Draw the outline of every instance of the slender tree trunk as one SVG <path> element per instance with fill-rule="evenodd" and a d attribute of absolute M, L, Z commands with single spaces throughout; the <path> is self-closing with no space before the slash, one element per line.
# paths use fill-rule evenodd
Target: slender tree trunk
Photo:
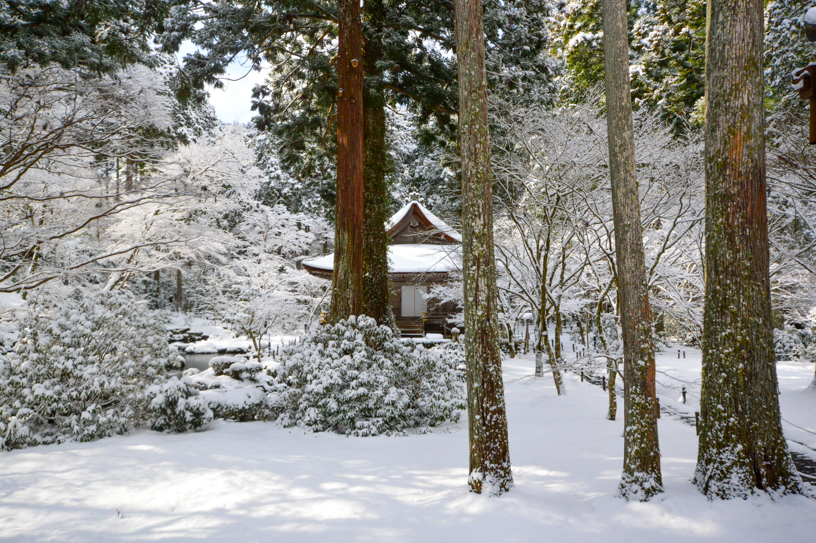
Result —
<path fill-rule="evenodd" d="M 603 15 L 606 101 L 608 126 L 608 139 L 612 188 L 620 319 L 624 345 L 624 464 L 620 492 L 623 498 L 645 500 L 662 491 L 662 483 L 656 414 L 655 379 L 655 360 L 651 329 L 651 313 L 648 297 L 637 182 L 629 74 L 627 0 L 603 0 Z"/>
<path fill-rule="evenodd" d="M 365 89 L 363 103 L 364 129 L 364 234 L 363 257 L 363 313 L 375 319 L 380 324 L 396 327 L 390 299 L 392 287 L 388 273 L 388 239 L 384 225 L 390 216 L 391 197 L 387 177 L 390 165 L 387 149 L 386 132 L 386 118 L 384 94 L 380 81 L 376 65 L 382 54 L 380 35 L 384 22 L 382 0 L 365 1 L 366 18 L 372 29 L 372 38 L 365 44 L 364 63 L 368 84 Z"/>
<path fill-rule="evenodd" d="M 177 312 L 182 312 L 182 293 L 183 295 L 182 286 L 182 272 L 179 268 L 176 272 L 176 283 L 175 304 L 175 308 Z"/>
<path fill-rule="evenodd" d="M 561 374 L 557 361 L 557 356 L 554 352 L 553 347 L 555 340 L 551 346 L 550 341 L 548 323 L 545 317 L 543 327 L 542 342 L 547 355 L 548 361 L 553 377 L 554 385 L 559 396 L 563 394 L 563 386 Z M 541 301 L 545 304 L 545 299 Z M 546 308 L 546 305 L 542 306 Z"/>
<path fill-rule="evenodd" d="M 459 149 L 461 160 L 463 207 L 463 250 L 464 302 L 470 456 L 468 481 L 470 490 L 477 493 L 484 491 L 498 496 L 513 486 L 510 460 L 499 339 L 496 273 L 493 237 L 492 184 L 489 152 L 483 14 L 480 0 L 455 0 L 455 23 L 459 92 Z"/>
<path fill-rule="evenodd" d="M 358 0 L 340 0 L 338 17 L 339 29 L 338 71 L 339 79 L 338 102 L 338 145 L 334 267 L 329 321 L 336 322 L 362 313 L 363 267 L 363 211 L 364 207 L 363 144 L 363 77 L 360 5 Z"/>
<path fill-rule="evenodd" d="M 125 184 L 125 191 L 128 192 L 132 191 L 134 187 L 134 181 L 135 165 L 132 159 L 128 158 L 126 161 Z"/>
<path fill-rule="evenodd" d="M 161 298 L 161 283 L 160 270 L 154 270 L 154 278 L 156 291 L 157 309 L 161 309 L 163 304 Z"/>
<path fill-rule="evenodd" d="M 703 374 L 698 459 L 694 482 L 708 498 L 746 497 L 758 488 L 769 492 L 800 493 L 802 484 L 791 460 L 781 426 L 771 315 L 764 133 L 763 43 L 763 0 L 710 0 L 708 4 L 708 38 L 706 56 L 706 107 L 705 132 L 706 206 L 706 269 L 703 350 Z"/>
<path fill-rule="evenodd" d="M 617 369 L 617 363 L 612 359 L 608 359 L 607 365 L 608 375 L 608 400 L 609 402 L 607 419 L 612 421 L 616 421 L 617 405 L 616 385 Z"/>

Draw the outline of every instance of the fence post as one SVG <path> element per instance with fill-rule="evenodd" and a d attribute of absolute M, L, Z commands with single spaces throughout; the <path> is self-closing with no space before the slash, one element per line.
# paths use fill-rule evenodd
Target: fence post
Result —
<path fill-rule="evenodd" d="M 685 404 L 686 402 L 686 386 L 682 387 L 682 403 Z"/>
<path fill-rule="evenodd" d="M 582 368 L 581 373 L 581 382 L 584 382 L 584 372 Z"/>

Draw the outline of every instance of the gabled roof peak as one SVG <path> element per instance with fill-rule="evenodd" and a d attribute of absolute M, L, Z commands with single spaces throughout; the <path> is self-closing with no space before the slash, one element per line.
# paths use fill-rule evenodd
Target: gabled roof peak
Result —
<path fill-rule="evenodd" d="M 431 236 L 441 236 L 450 242 L 461 243 L 462 239 L 460 234 L 446 223 L 431 212 L 426 207 L 416 200 L 412 200 L 404 206 L 391 217 L 386 225 L 388 235 L 392 238 L 405 228 L 411 216 L 416 217 L 424 225 Z"/>

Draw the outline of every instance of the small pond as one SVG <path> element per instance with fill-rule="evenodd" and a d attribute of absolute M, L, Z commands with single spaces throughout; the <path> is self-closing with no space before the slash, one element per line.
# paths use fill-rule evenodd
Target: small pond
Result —
<path fill-rule="evenodd" d="M 194 353 L 182 353 L 182 356 L 185 360 L 185 365 L 184 369 L 195 368 L 202 371 L 209 368 L 209 362 L 213 357 L 219 356 L 218 353 L 208 353 L 204 354 Z"/>

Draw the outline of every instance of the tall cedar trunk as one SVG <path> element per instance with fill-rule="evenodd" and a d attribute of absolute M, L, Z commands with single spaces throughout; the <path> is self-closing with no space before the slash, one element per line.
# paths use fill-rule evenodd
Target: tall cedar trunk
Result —
<path fill-rule="evenodd" d="M 627 10 L 626 0 L 603 0 L 603 17 L 605 65 L 605 79 L 609 153 L 612 190 L 620 318 L 624 351 L 624 464 L 619 493 L 626 499 L 648 500 L 651 496 L 662 491 L 662 483 L 656 414 L 654 348 L 651 335 L 651 312 L 648 298 L 636 171 L 629 73 Z"/>
<path fill-rule="evenodd" d="M 509 453 L 507 425 L 499 344 L 498 311 L 492 211 L 492 181 L 489 152 L 483 16 L 481 0 L 455 0 L 455 22 L 459 91 L 459 148 L 461 160 L 463 207 L 463 258 L 465 337 L 467 376 L 470 455 L 469 487 L 472 492 L 480 493 L 484 490 L 498 496 L 513 486 Z"/>
<path fill-rule="evenodd" d="M 771 316 L 764 136 L 763 43 L 763 0 L 711 0 L 708 4 L 708 38 L 706 56 L 705 166 L 706 170 L 706 268 L 703 352 L 703 374 L 698 459 L 694 482 L 709 498 L 745 497 L 757 489 L 782 492 L 800 492 L 800 480 L 789 455 L 781 426 Z"/>
<path fill-rule="evenodd" d="M 391 304 L 391 285 L 388 273 L 388 239 L 384 225 L 390 216 L 391 199 L 388 185 L 389 161 L 387 153 L 385 103 L 383 90 L 376 64 L 382 56 L 382 45 L 379 41 L 384 20 L 382 0 L 365 1 L 366 22 L 373 27 L 373 36 L 366 44 L 364 55 L 364 65 L 368 83 L 365 89 L 363 104 L 364 128 L 364 234 L 363 257 L 363 313 L 373 318 L 380 324 L 396 327 Z"/>
<path fill-rule="evenodd" d="M 335 322 L 362 313 L 363 270 L 363 220 L 364 198 L 363 153 L 363 87 L 362 42 L 359 0 L 340 0 L 338 17 L 339 35 L 338 68 L 339 83 L 338 100 L 338 145 L 334 269 L 329 320 Z"/>

